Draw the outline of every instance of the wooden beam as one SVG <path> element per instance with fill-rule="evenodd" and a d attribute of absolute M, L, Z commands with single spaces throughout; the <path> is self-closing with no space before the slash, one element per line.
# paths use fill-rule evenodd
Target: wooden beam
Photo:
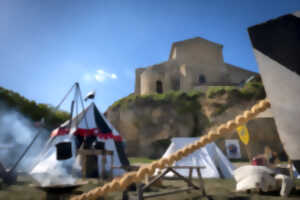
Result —
<path fill-rule="evenodd" d="M 152 185 L 168 173 L 170 170 L 167 168 L 163 173 L 159 175 L 149 182 L 149 184 L 148 184 L 143 187 L 142 186 L 142 190 L 144 190 L 151 186 Z"/>
<path fill-rule="evenodd" d="M 204 187 L 204 183 L 201 173 L 200 169 L 195 170 L 197 171 L 198 176 L 200 184 L 200 187 L 202 191 L 203 196 L 206 196 L 206 192 Z"/>
<path fill-rule="evenodd" d="M 113 151 L 104 150 L 88 149 L 79 149 L 78 152 L 78 154 L 85 155 L 113 155 Z"/>
<path fill-rule="evenodd" d="M 192 181 L 181 175 L 173 169 L 171 167 L 170 170 L 171 171 L 181 179 L 185 181 L 188 185 L 189 186 L 191 186 L 195 188 L 196 189 L 201 189 L 199 187 L 192 183 Z"/>

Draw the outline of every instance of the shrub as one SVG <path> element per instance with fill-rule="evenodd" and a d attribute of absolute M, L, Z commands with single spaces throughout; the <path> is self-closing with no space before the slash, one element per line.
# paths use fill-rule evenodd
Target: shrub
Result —
<path fill-rule="evenodd" d="M 221 96 L 226 93 L 225 87 L 221 87 L 217 86 L 218 87 L 210 87 L 207 91 L 207 97 L 210 98 L 214 98 L 218 96 Z"/>
<path fill-rule="evenodd" d="M 216 108 L 215 112 L 212 113 L 212 116 L 216 116 L 221 114 L 226 111 L 226 109 L 230 106 L 226 104 L 215 103 L 211 104 Z"/>

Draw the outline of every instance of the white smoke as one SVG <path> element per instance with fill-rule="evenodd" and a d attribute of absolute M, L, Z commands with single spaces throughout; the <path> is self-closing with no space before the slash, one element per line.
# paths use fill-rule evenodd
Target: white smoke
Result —
<path fill-rule="evenodd" d="M 17 171 L 30 172 L 33 177 L 43 186 L 65 184 L 74 184 L 76 180 L 72 175 L 72 171 L 79 175 L 80 169 L 78 162 L 76 162 L 74 158 L 69 159 L 65 161 L 60 161 L 56 160 L 56 152 L 55 145 L 52 145 L 43 157 L 40 157 L 40 153 L 44 150 L 46 142 L 49 138 L 49 132 L 45 129 L 35 127 L 34 122 L 33 122 L 15 110 L 9 109 L 3 104 L 0 103 L 0 162 L 7 168 L 11 168 L 16 162 L 27 147 L 39 131 L 43 131 L 42 132 L 21 161 L 16 169 Z M 63 137 L 58 137 L 54 144 L 59 142 L 62 139 L 67 139 Z M 73 155 L 75 155 L 75 144 L 74 141 L 72 145 Z M 39 161 L 37 165 L 33 166 Z"/>
<path fill-rule="evenodd" d="M 39 128 L 35 127 L 33 122 L 25 117 L 21 114 L 16 111 L 11 109 L 7 109 L 3 104 L 0 104 L 0 158 L 2 164 L 7 168 L 11 168 L 16 162 L 38 132 L 38 131 L 42 131 L 41 135 L 35 142 L 25 156 L 18 165 L 17 170 L 22 171 L 27 171 L 35 159 L 37 155 L 40 151 L 45 141 L 49 134 L 46 130 Z"/>
<path fill-rule="evenodd" d="M 31 175 L 39 182 L 41 186 L 58 185 L 68 185 L 76 183 L 76 177 L 80 176 L 80 170 L 81 168 L 79 164 L 78 160 L 75 159 L 75 144 L 74 140 L 71 140 L 72 144 L 72 153 L 73 157 L 69 159 L 65 160 L 56 160 L 56 150 L 55 145 L 52 145 L 46 153 L 41 158 L 39 163 L 35 166 L 31 172 Z M 60 136 L 55 139 L 54 144 L 65 141 L 70 141 L 69 136 Z"/>

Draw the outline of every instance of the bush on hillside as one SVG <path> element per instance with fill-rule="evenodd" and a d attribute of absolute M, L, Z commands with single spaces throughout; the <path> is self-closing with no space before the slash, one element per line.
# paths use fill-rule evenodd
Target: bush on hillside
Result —
<path fill-rule="evenodd" d="M 212 87 L 207 90 L 207 94 L 206 92 L 208 98 L 215 98 L 222 95 L 227 94 L 231 97 L 234 97 L 242 99 L 261 99 L 265 98 L 266 95 L 263 84 L 260 82 L 253 81 L 246 84 L 245 84 L 243 88 L 228 86 L 222 86 Z"/>
<path fill-rule="evenodd" d="M 25 116 L 34 121 L 39 121 L 43 118 L 45 119 L 46 127 L 51 129 L 57 126 L 70 118 L 69 113 L 62 111 L 58 110 L 56 111 L 50 106 L 46 104 L 38 104 L 34 101 L 31 101 L 17 93 L 0 87 L 0 101 L 6 105 L 6 107 L 10 108 L 15 109 L 21 113 Z"/>
<path fill-rule="evenodd" d="M 133 102 L 137 104 L 141 103 L 144 104 L 158 105 L 167 104 L 172 104 L 176 106 L 177 110 L 179 113 L 190 112 L 195 112 L 193 111 L 198 110 L 202 107 L 201 106 L 198 102 L 198 97 L 201 97 L 205 95 L 202 92 L 198 91 L 193 91 L 193 90 L 187 93 L 180 91 L 171 91 L 161 94 L 138 95 L 132 94 L 115 102 L 110 108 L 115 109 L 119 108 L 124 109 L 128 108 L 129 104 Z"/>

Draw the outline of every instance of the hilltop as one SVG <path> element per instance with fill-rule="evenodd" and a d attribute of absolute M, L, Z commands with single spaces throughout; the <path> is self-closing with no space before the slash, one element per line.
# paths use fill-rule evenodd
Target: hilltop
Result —
<path fill-rule="evenodd" d="M 265 92 L 261 80 L 257 78 L 246 84 L 241 88 L 228 86 L 222 87 L 211 87 L 205 93 L 198 90 L 194 90 L 186 93 L 178 91 L 173 91 L 162 94 L 143 95 L 143 96 L 132 94 L 117 101 L 109 107 L 106 113 L 108 119 L 123 136 L 126 140 L 126 148 L 129 156 L 147 156 L 153 158 L 160 157 L 169 144 L 170 138 L 175 137 L 191 137 L 200 136 L 208 132 L 209 130 L 226 121 L 233 118 L 237 114 L 252 106 L 257 100 L 265 98 Z"/>
<path fill-rule="evenodd" d="M 60 124 L 67 120 L 69 117 L 69 113 L 59 110 L 55 111 L 54 107 L 51 106 L 46 104 L 38 103 L 32 100 L 28 100 L 28 99 L 13 91 L 0 87 L 0 109 L 3 113 L 3 111 L 12 109 L 17 111 L 22 114 L 26 117 L 34 122 L 40 121 L 43 117 L 45 120 L 45 124 L 46 128 L 51 129 L 55 128 L 56 127 Z"/>

